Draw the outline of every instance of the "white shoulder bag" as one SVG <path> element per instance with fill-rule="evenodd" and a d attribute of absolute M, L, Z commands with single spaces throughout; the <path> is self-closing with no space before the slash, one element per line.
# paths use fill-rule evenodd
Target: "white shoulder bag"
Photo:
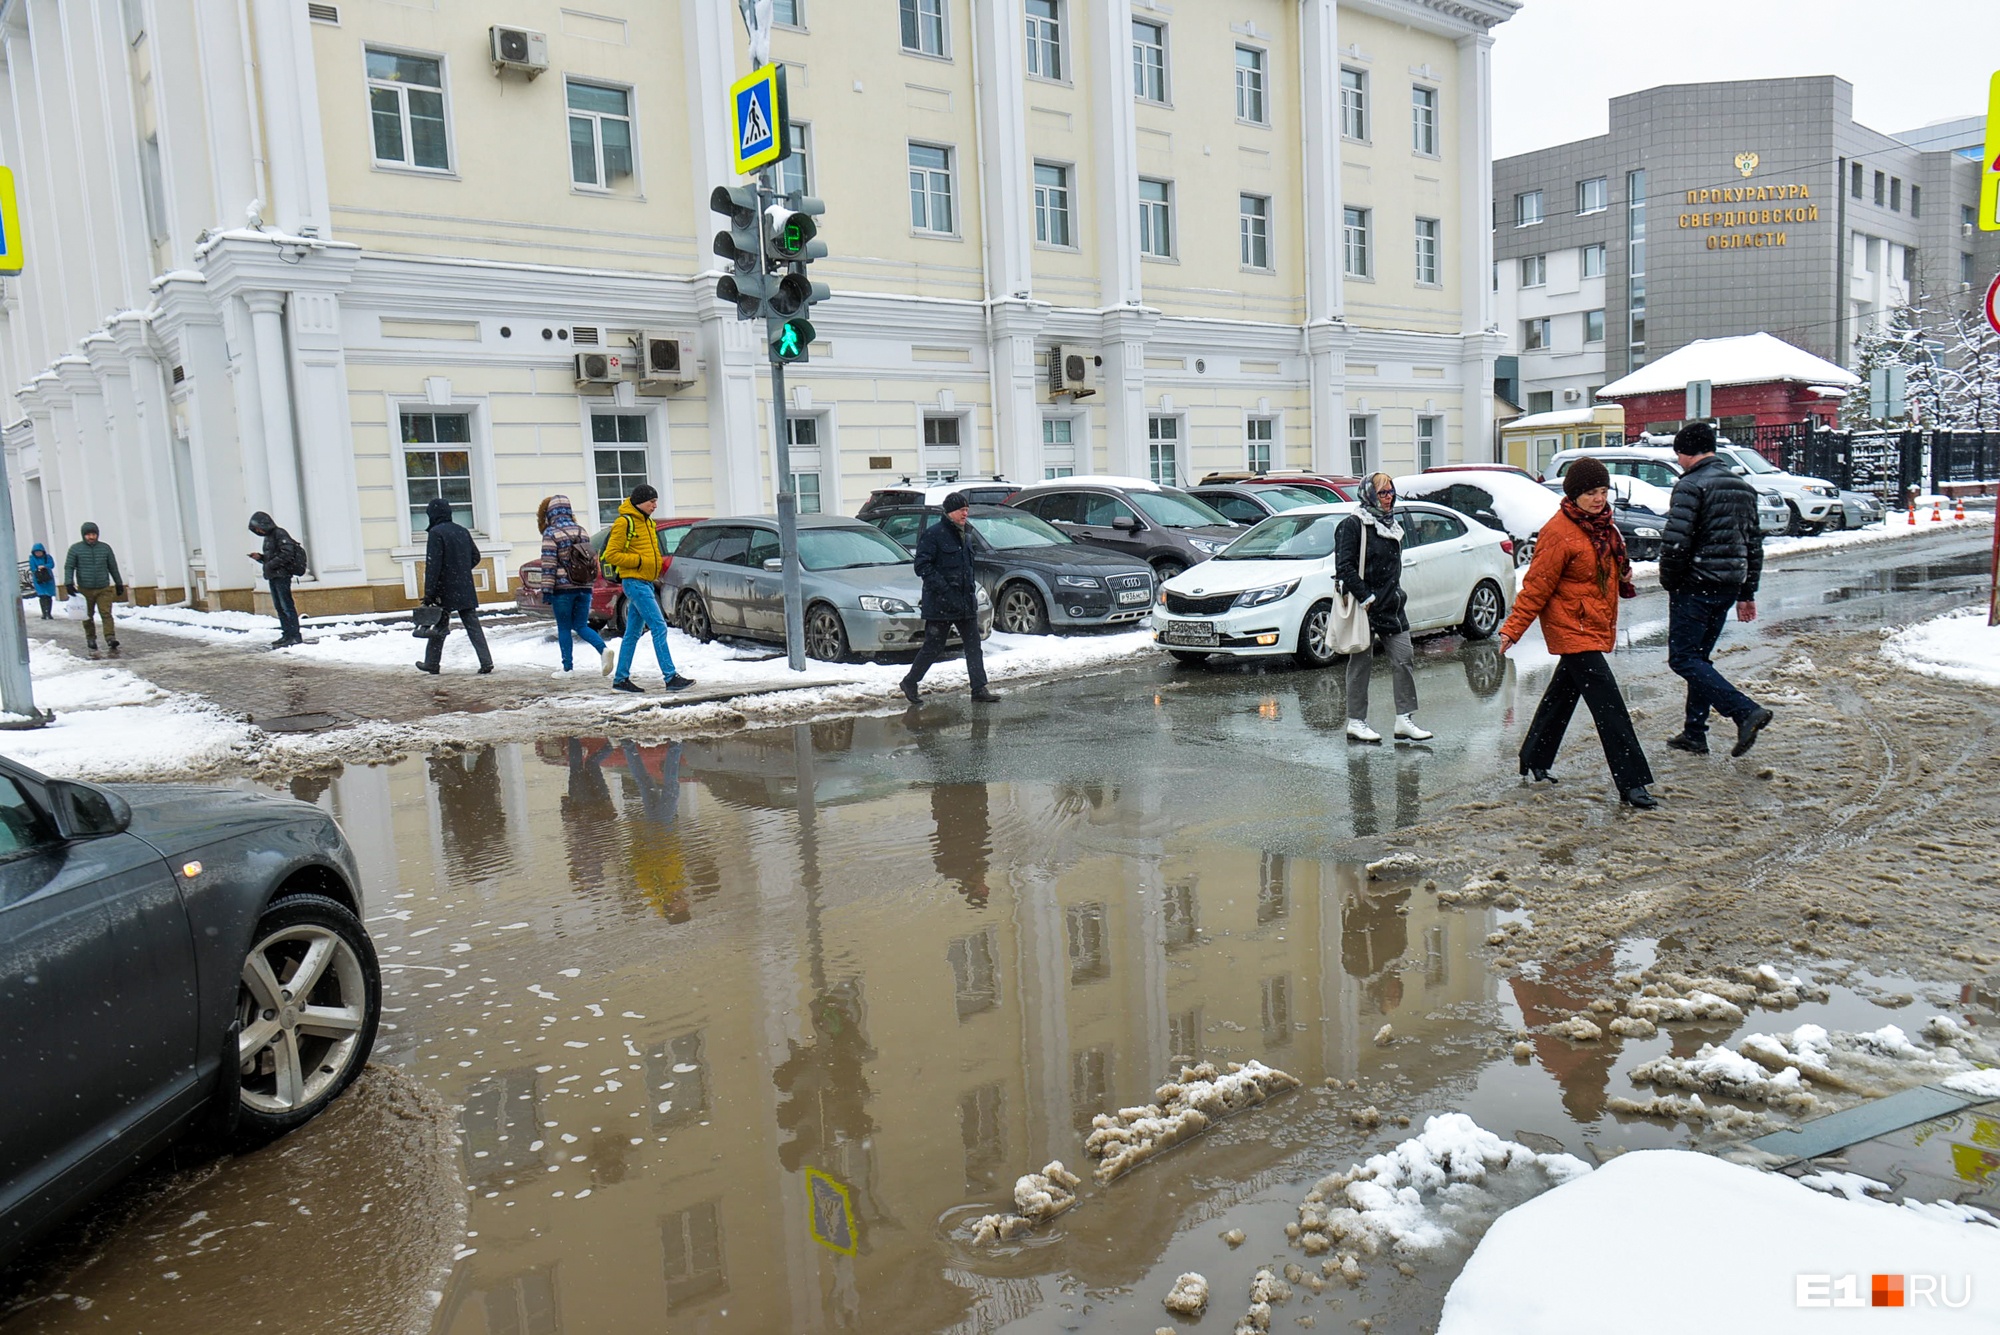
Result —
<path fill-rule="evenodd" d="M 1329 646 L 1334 653 L 1350 655 L 1369 651 L 1372 644 L 1372 633 L 1367 610 L 1361 597 L 1336 593 L 1328 630 Z M 1357 516 L 1359 531 L 1357 582 L 1365 584 L 1369 522 Z"/>

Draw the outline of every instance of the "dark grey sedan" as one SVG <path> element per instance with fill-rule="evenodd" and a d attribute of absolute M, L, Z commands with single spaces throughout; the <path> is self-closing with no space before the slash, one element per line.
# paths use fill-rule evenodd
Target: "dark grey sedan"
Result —
<path fill-rule="evenodd" d="M 359 1073 L 372 1048 L 381 1012 L 376 953 L 363 925 L 360 880 L 352 853 L 333 818 L 306 803 L 256 793 L 177 786 L 99 786 L 50 778 L 0 759 L 0 1067 L 7 1085 L 0 1103 L 0 1262 L 151 1156 L 191 1131 L 252 1144 L 295 1128 L 324 1108 Z"/>

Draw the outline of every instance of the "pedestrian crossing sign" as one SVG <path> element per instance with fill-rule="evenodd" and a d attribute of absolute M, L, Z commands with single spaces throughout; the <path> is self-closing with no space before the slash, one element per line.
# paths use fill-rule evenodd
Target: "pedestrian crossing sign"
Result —
<path fill-rule="evenodd" d="M 13 173 L 10 168 L 0 167 L 0 275 L 14 275 L 22 272 L 25 260 L 24 245 Z"/>
<path fill-rule="evenodd" d="M 1989 83 L 1989 105 L 1984 139 L 1980 194 L 1977 218 L 1980 229 L 1990 231 L 2000 230 L 2000 72 L 1994 72 Z"/>
<path fill-rule="evenodd" d="M 784 66 L 768 63 L 731 85 L 732 140 L 735 169 L 740 174 L 750 173 L 790 155 L 787 99 Z"/>

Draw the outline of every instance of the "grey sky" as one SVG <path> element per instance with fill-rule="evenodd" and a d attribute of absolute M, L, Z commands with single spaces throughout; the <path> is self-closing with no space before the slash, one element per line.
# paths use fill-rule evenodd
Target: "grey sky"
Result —
<path fill-rule="evenodd" d="M 1494 153 L 1504 157 L 1606 132 L 1610 97 L 1662 84 L 1832 74 L 1853 84 L 1856 120 L 1889 134 L 1947 117 L 1985 114 L 1989 77 L 2000 64 L 2000 0 L 1526 0 L 1520 13 L 1494 31 Z"/>

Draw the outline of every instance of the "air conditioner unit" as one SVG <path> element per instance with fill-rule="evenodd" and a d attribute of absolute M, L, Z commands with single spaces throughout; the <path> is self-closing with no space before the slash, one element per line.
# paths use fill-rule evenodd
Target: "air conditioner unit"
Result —
<path fill-rule="evenodd" d="M 490 27 L 491 58 L 497 72 L 507 69 L 522 70 L 531 79 L 548 68 L 550 62 L 546 35 L 534 30 L 496 25 Z"/>
<path fill-rule="evenodd" d="M 693 383 L 695 379 L 695 348 L 690 336 L 673 332 L 646 331 L 638 335 L 639 383 L 642 388 L 676 387 Z"/>
<path fill-rule="evenodd" d="M 1096 393 L 1096 370 L 1102 360 L 1087 348 L 1060 344 L 1052 347 L 1049 356 L 1049 388 L 1052 395 L 1068 395 L 1079 398 Z"/>
<path fill-rule="evenodd" d="M 614 384 L 626 378 L 624 374 L 624 359 L 619 353 L 607 351 L 591 351 L 574 354 L 575 379 L 578 385 L 603 384 Z"/>
<path fill-rule="evenodd" d="M 1581 401 L 1582 397 L 1582 390 L 1575 388 L 1565 388 L 1563 391 L 1563 400 L 1567 403 L 1576 403 Z"/>

